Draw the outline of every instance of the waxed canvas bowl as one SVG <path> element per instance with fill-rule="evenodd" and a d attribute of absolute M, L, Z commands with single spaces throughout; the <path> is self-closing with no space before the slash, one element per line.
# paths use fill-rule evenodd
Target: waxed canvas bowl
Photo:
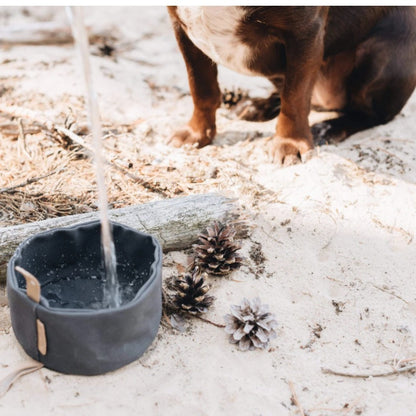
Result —
<path fill-rule="evenodd" d="M 100 239 L 101 226 L 99 220 L 67 228 L 55 229 L 35 235 L 21 243 L 9 262 L 7 272 L 7 291 L 10 308 L 12 325 L 16 338 L 30 357 L 43 363 L 46 367 L 63 373 L 89 375 L 101 374 L 116 369 L 133 361 L 142 355 L 157 334 L 161 316 L 161 279 L 162 257 L 161 248 L 156 238 L 120 224 L 112 223 L 117 262 L 117 272 L 120 282 L 129 287 L 130 299 L 119 307 L 108 309 L 93 309 L 89 307 L 63 307 L 55 301 L 52 295 L 42 288 L 40 302 L 36 303 L 27 296 L 25 280 L 21 274 L 15 270 L 15 266 L 20 266 L 34 275 L 40 283 L 48 285 L 52 275 L 55 290 L 59 290 L 59 282 L 63 279 L 69 280 L 74 268 L 79 273 L 87 273 L 83 278 L 86 282 L 77 286 L 78 293 L 68 293 L 84 300 L 88 299 L 89 277 L 96 279 L 102 266 Z M 41 321 L 45 327 L 47 348 L 45 354 L 40 353 L 38 346 L 37 320 Z"/>

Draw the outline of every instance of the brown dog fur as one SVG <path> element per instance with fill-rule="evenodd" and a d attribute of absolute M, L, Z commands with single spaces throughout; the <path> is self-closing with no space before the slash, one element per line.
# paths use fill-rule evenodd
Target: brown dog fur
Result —
<path fill-rule="evenodd" d="M 416 86 L 416 7 L 245 7 L 241 6 L 231 10 L 238 12 L 238 25 L 233 29 L 236 39 L 250 51 L 250 59 L 246 61 L 247 71 L 266 76 L 278 90 L 267 99 L 254 100 L 252 109 L 245 109 L 251 120 L 263 120 L 268 118 L 267 114 L 279 115 L 273 145 L 273 155 L 276 162 L 289 164 L 312 149 L 315 142 L 341 141 L 355 132 L 390 121 L 401 110 Z M 178 146 L 186 143 L 201 146 L 211 143 L 216 134 L 215 113 L 220 104 L 220 91 L 217 80 L 217 64 L 190 40 L 186 19 L 181 19 L 176 6 L 169 6 L 169 11 L 177 40 L 185 61 L 194 108 L 193 114 L 187 126 L 173 134 L 171 142 Z M 327 110 L 337 110 L 343 114 L 338 118 L 309 127 L 308 118 L 311 106 Z M 215 28 L 216 22 L 209 22 Z"/>

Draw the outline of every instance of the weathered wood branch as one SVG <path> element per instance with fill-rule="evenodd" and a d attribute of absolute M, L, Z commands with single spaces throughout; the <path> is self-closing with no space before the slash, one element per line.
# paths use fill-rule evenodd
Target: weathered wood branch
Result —
<path fill-rule="evenodd" d="M 198 234 L 215 221 L 229 222 L 238 220 L 240 216 L 239 210 L 234 201 L 224 196 L 216 194 L 205 194 L 201 195 L 190 196 L 159 201 L 117 209 L 111 210 L 109 215 L 111 220 L 154 235 L 162 245 L 164 251 L 177 250 L 188 248 L 196 241 Z M 98 219 L 98 212 L 48 219 L 43 221 L 8 227 L 0 227 L 0 281 L 4 281 L 7 263 L 18 245 L 25 239 L 37 233 L 55 228 L 66 227 L 93 220 Z M 240 238 L 247 230 L 241 227 L 240 232 Z"/>
<path fill-rule="evenodd" d="M 386 371 L 377 372 L 369 373 L 371 372 L 365 373 L 355 373 L 339 371 L 334 370 L 326 368 L 321 368 L 321 370 L 324 374 L 328 374 L 345 377 L 354 378 L 363 378 L 386 377 L 400 374 L 405 373 L 412 372 L 412 373 L 416 371 L 416 365 L 411 365 L 403 367 Z"/>

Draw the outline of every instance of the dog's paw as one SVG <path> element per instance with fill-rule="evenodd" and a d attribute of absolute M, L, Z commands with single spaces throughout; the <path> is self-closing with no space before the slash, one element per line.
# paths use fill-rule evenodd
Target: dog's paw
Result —
<path fill-rule="evenodd" d="M 313 152 L 313 145 L 306 139 L 296 139 L 286 138 L 275 136 L 273 139 L 271 150 L 271 155 L 273 162 L 285 167 L 309 160 Z"/>
<path fill-rule="evenodd" d="M 340 119 L 331 119 L 333 120 L 328 120 L 315 124 L 311 127 L 311 131 L 315 145 L 320 146 L 327 144 L 334 144 L 339 143 L 346 139 L 347 133 L 343 125 L 337 121 Z"/>
<path fill-rule="evenodd" d="M 279 94 L 275 93 L 267 98 L 248 98 L 243 100 L 237 104 L 233 111 L 237 116 L 240 120 L 241 119 L 248 121 L 261 122 L 271 120 L 275 118 L 279 115 L 281 103 Z"/>
<path fill-rule="evenodd" d="M 185 127 L 175 132 L 171 137 L 168 142 L 168 144 L 177 147 L 181 147 L 186 145 L 199 148 L 207 145 L 211 143 L 215 135 L 215 129 L 206 129 L 199 132 L 194 130 L 189 126 L 185 126 Z"/>

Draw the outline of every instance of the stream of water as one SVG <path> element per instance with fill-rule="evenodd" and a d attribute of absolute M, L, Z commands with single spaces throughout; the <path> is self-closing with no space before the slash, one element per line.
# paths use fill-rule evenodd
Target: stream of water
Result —
<path fill-rule="evenodd" d="M 82 67 L 87 95 L 88 111 L 94 145 L 94 161 L 98 191 L 98 205 L 100 214 L 101 226 L 101 241 L 105 272 L 105 279 L 103 302 L 103 306 L 109 308 L 114 308 L 120 306 L 121 302 L 120 295 L 120 288 L 117 276 L 116 265 L 117 265 L 111 225 L 108 213 L 108 201 L 105 180 L 105 165 L 103 153 L 102 135 L 102 131 L 97 98 L 93 83 L 93 78 L 90 64 L 89 43 L 83 17 L 83 8 L 79 6 L 72 6 L 67 8 L 71 23 L 74 39 L 81 58 Z"/>

